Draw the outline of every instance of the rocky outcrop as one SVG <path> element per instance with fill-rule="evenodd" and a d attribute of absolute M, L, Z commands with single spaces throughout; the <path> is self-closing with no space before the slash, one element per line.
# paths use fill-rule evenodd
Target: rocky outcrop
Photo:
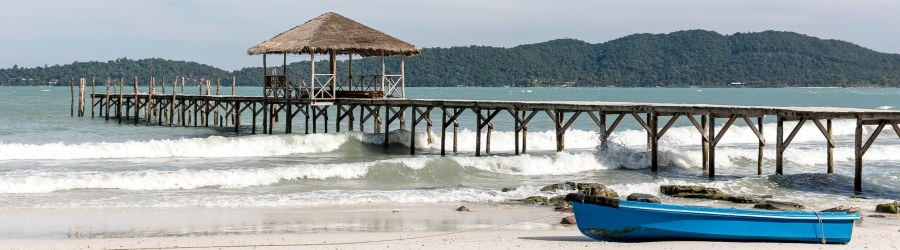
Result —
<path fill-rule="evenodd" d="M 544 205 L 553 206 L 561 206 L 565 207 L 570 206 L 565 200 L 565 196 L 564 195 L 561 195 L 550 198 L 549 201 Z"/>
<path fill-rule="evenodd" d="M 897 214 L 900 213 L 900 202 L 896 201 L 892 203 L 878 204 L 876 207 L 876 212 L 887 213 Z"/>
<path fill-rule="evenodd" d="M 651 203 L 657 203 L 657 204 L 661 203 L 660 199 L 657 197 L 653 195 L 640 193 L 633 193 L 626 197 L 627 200 L 630 201 L 644 202 Z"/>
<path fill-rule="evenodd" d="M 561 189 L 564 190 L 575 190 L 576 184 L 577 183 L 571 182 L 565 182 L 567 183 L 557 184 L 553 184 L 546 186 L 545 186 L 539 191 L 547 191 L 554 192 Z"/>
<path fill-rule="evenodd" d="M 596 183 L 577 183 L 576 188 L 579 192 L 588 195 L 599 196 L 604 197 L 615 198 L 619 196 L 614 190 L 610 189 L 604 185 Z"/>
<path fill-rule="evenodd" d="M 837 207 L 832 208 L 824 210 L 820 211 L 822 212 L 841 212 L 850 213 L 859 212 L 861 208 L 857 207 L 849 207 L 839 206 Z"/>
<path fill-rule="evenodd" d="M 467 207 L 463 206 L 460 207 L 455 210 L 462 212 L 468 212 L 470 211 Z"/>
<path fill-rule="evenodd" d="M 805 207 L 802 205 L 797 203 L 791 202 L 775 201 L 767 200 L 762 203 L 755 205 L 754 208 L 761 209 L 769 210 L 784 211 L 784 210 L 791 211 L 800 211 Z"/>
<path fill-rule="evenodd" d="M 660 185 L 660 192 L 666 195 L 675 196 L 675 195 L 698 194 L 723 194 L 724 192 L 719 189 L 693 185 Z"/>
<path fill-rule="evenodd" d="M 700 186 L 669 185 L 668 185 L 660 185 L 660 192 L 673 197 L 688 198 L 701 199 L 722 200 L 736 203 L 751 204 L 761 204 L 765 201 L 759 198 L 748 196 L 736 196 L 724 194 L 724 192 L 719 189 Z"/>
<path fill-rule="evenodd" d="M 522 202 L 532 204 L 544 204 L 549 200 L 545 197 L 543 196 L 532 196 L 525 199 L 521 200 Z"/>
<path fill-rule="evenodd" d="M 501 192 L 507 192 L 514 191 L 517 189 L 515 188 L 503 188 L 502 187 Z"/>

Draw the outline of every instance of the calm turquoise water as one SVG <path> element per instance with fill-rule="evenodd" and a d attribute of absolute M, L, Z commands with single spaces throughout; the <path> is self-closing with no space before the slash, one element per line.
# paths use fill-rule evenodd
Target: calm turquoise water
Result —
<path fill-rule="evenodd" d="M 696 184 L 717 187 L 736 194 L 769 194 L 780 200 L 800 202 L 815 210 L 844 204 L 873 210 L 874 204 L 900 199 L 900 139 L 887 129 L 865 156 L 863 190 L 869 200 L 851 199 L 853 180 L 853 134 L 855 121 L 834 121 L 836 174 L 825 174 L 825 140 L 811 122 L 803 128 L 785 153 L 785 176 L 774 176 L 774 144 L 765 148 L 764 175 L 756 175 L 757 142 L 751 130 L 740 122 L 725 135 L 716 152 L 718 178 L 709 181 L 700 170 L 700 135 L 683 119 L 661 139 L 661 167 L 658 173 L 649 172 L 645 132 L 628 116 L 611 136 L 611 150 L 597 151 L 599 142 L 596 127 L 588 116 L 580 116 L 566 136 L 566 151 L 556 153 L 552 124 L 547 117 L 539 115 L 529 124 L 528 155 L 513 156 L 512 119 L 502 112 L 493 122 L 492 155 L 475 158 L 474 118 L 470 112 L 461 118 L 460 153 L 439 157 L 439 111 L 434 113 L 433 143 L 429 143 L 422 123 L 413 136 L 394 123 L 390 133 L 392 144 L 387 150 L 380 145 L 384 135 L 372 133 L 372 123 L 366 124 L 366 131 L 323 134 L 283 134 L 284 122 L 276 124 L 276 135 L 251 135 L 248 114 L 238 134 L 232 128 L 174 127 L 119 124 L 99 117 L 69 117 L 70 89 L 58 87 L 0 87 L 0 211 L 14 209 L 99 209 L 108 208 L 267 207 L 288 208 L 371 203 L 375 204 L 463 202 L 498 204 L 535 195 L 552 196 L 565 193 L 546 193 L 538 191 L 544 185 L 568 181 L 605 183 L 623 196 L 636 192 L 657 194 L 660 184 Z M 845 107 L 900 110 L 900 89 L 735 89 L 597 88 L 411 88 L 406 91 L 410 98 L 545 101 L 601 101 L 815 107 Z M 766 117 L 766 141 L 774 142 L 774 117 Z M 409 137 L 416 136 L 419 155 L 408 155 Z M 260 88 L 237 88 L 237 95 L 258 95 Z M 302 119 L 295 119 L 294 131 L 304 132 Z M 497 192 L 504 187 L 518 188 L 511 192 Z M 709 205 L 733 206 L 727 203 L 705 202 Z M 686 201 L 664 198 L 665 202 L 682 203 Z M 5 228 L 0 233 L 14 235 Z"/>

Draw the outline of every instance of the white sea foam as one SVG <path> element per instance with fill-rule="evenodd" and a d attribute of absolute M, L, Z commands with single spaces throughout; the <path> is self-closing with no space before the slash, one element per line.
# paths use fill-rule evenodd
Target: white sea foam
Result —
<path fill-rule="evenodd" d="M 39 145 L 12 143 L 0 143 L 0 160 L 47 159 L 73 159 L 158 158 L 177 157 L 200 158 L 243 157 L 274 156 L 308 153 L 318 153 L 334 151 L 349 139 L 348 134 L 313 134 L 311 135 L 258 135 L 238 137 L 230 137 L 214 136 L 203 138 L 139 141 L 131 141 L 118 143 L 98 142 L 92 142 L 77 144 L 53 143 Z"/>
<path fill-rule="evenodd" d="M 452 157 L 453 160 L 463 167 L 469 167 L 485 171 L 514 175 L 558 175 L 571 174 L 585 171 L 607 169 L 591 153 L 574 153 L 560 152 L 553 156 L 534 156 L 530 155 L 510 156 L 468 157 Z"/>
<path fill-rule="evenodd" d="M 241 188 L 274 184 L 282 180 L 301 179 L 321 179 L 334 178 L 353 179 L 363 177 L 375 162 L 364 163 L 324 164 L 291 166 L 260 169 L 195 170 L 185 169 L 173 171 L 149 170 L 110 172 L 71 172 L 59 174 L 34 174 L 26 176 L 11 175 L 0 177 L 0 193 L 46 193 L 63 190 L 84 189 L 160 190 L 193 189 L 205 187 L 232 188 Z"/>
<path fill-rule="evenodd" d="M 877 107 L 876 109 L 883 110 L 888 110 L 894 108 L 894 106 L 879 106 L 881 107 Z"/>

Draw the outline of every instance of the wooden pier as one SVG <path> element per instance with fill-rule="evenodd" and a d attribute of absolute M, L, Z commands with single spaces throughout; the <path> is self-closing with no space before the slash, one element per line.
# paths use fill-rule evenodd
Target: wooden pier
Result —
<path fill-rule="evenodd" d="M 564 150 L 565 133 L 576 119 L 589 119 L 597 125 L 602 148 L 607 147 L 607 139 L 623 119 L 634 119 L 647 133 L 648 150 L 651 156 L 650 171 L 658 171 L 658 142 L 678 119 L 688 119 L 702 137 L 703 169 L 712 179 L 716 172 L 715 156 L 716 146 L 734 123 L 745 123 L 757 136 L 759 143 L 757 174 L 762 174 L 763 148 L 769 144 L 763 136 L 763 116 L 776 116 L 776 174 L 783 174 L 783 153 L 805 122 L 814 122 L 827 142 L 827 173 L 834 172 L 833 153 L 835 142 L 832 136 L 832 119 L 856 119 L 855 142 L 855 191 L 861 191 L 862 159 L 868 149 L 885 127 L 890 127 L 900 137 L 900 112 L 894 111 L 841 108 L 798 108 L 745 106 L 604 102 L 541 102 L 465 100 L 398 99 L 394 98 L 372 99 L 338 98 L 331 99 L 271 98 L 260 96 L 204 95 L 180 95 L 173 88 L 171 93 L 92 93 L 91 114 L 97 108 L 101 117 L 116 119 L 120 123 L 143 125 L 234 127 L 237 133 L 244 115 L 252 116 L 251 132 L 273 133 L 276 123 L 283 123 L 285 133 L 293 133 L 293 123 L 299 114 L 303 115 L 304 133 L 329 132 L 329 120 L 333 119 L 336 133 L 345 121 L 349 130 L 367 131 L 384 134 L 384 147 L 388 146 L 388 133 L 391 124 L 397 122 L 414 134 L 424 121 L 429 139 L 433 124 L 433 112 L 441 116 L 439 123 L 441 155 L 446 155 L 445 143 L 448 135 L 452 135 L 452 151 L 457 152 L 457 137 L 460 115 L 469 112 L 476 116 L 476 156 L 490 153 L 492 122 L 499 115 L 510 116 L 515 122 L 515 155 L 525 153 L 528 123 L 536 117 L 548 118 L 555 124 L 557 151 Z M 877 126 L 873 133 L 864 139 L 863 126 Z M 784 128 L 784 121 L 798 121 L 797 125 L 791 128 Z M 316 128 L 319 119 L 324 120 L 324 128 Z M 718 132 L 714 125 L 723 121 L 722 129 Z M 416 145 L 415 136 L 410 136 L 410 145 Z M 410 154 L 416 154 L 416 147 L 410 146 Z M 337 117 L 329 118 L 329 109 Z M 368 122 L 372 124 L 370 129 L 365 129 Z M 446 132 L 452 124 L 452 133 Z M 485 146 L 480 144 L 484 135 Z"/>
<path fill-rule="evenodd" d="M 206 126 L 233 127 L 236 133 L 240 131 L 242 116 L 251 115 L 251 133 L 273 134 L 276 123 L 283 123 L 285 133 L 293 133 L 294 119 L 302 113 L 305 133 L 319 133 L 318 120 L 323 119 L 323 132 L 329 132 L 329 110 L 334 110 L 334 131 L 339 132 L 344 121 L 349 130 L 365 131 L 367 122 L 372 122 L 371 132 L 384 134 L 384 146 L 389 147 L 390 124 L 398 121 L 400 129 L 407 129 L 414 135 L 422 122 L 430 140 L 433 127 L 433 113 L 440 113 L 441 155 L 446 155 L 447 130 L 452 125 L 452 151 L 456 153 L 460 115 L 470 112 L 475 115 L 476 144 L 475 155 L 490 154 L 495 117 L 508 115 L 512 118 L 515 137 L 514 154 L 526 152 L 528 125 L 535 117 L 549 118 L 555 126 L 557 151 L 564 150 L 565 133 L 576 119 L 591 119 L 598 127 L 602 151 L 608 147 L 607 140 L 623 119 L 634 119 L 646 131 L 651 171 L 658 171 L 658 142 L 678 119 L 690 121 L 701 136 L 703 169 L 712 179 L 715 175 L 716 147 L 734 122 L 747 123 L 759 140 L 757 174 L 762 174 L 763 148 L 768 145 L 763 135 L 763 117 L 776 116 L 776 174 L 783 174 L 783 153 L 806 121 L 814 122 L 827 141 L 827 173 L 834 172 L 832 119 L 856 119 L 854 190 L 861 191 L 863 156 L 884 128 L 889 125 L 900 137 L 900 112 L 894 111 L 839 108 L 798 108 L 603 102 L 527 102 L 476 100 L 441 100 L 407 99 L 405 92 L 404 58 L 422 53 L 415 46 L 330 11 L 248 49 L 247 55 L 262 55 L 263 63 L 261 74 L 262 96 L 234 96 L 235 79 L 231 79 L 232 95 L 220 95 L 221 78 L 215 78 L 215 94 L 211 93 L 212 79 L 198 80 L 199 95 L 184 95 L 185 78 L 172 78 L 172 90 L 167 94 L 164 78 L 157 85 L 155 77 L 148 78 L 149 92 L 138 93 L 138 78 L 113 80 L 107 78 L 105 94 L 94 92 L 95 78 L 91 78 L 91 117 L 97 107 L 101 116 L 115 119 L 120 123 L 176 126 Z M 352 56 L 381 57 L 381 71 L 368 75 L 353 75 Z M 309 54 L 310 72 L 301 75 L 287 72 L 287 54 Z M 315 54 L 328 54 L 330 67 L 328 73 L 315 72 Z M 79 84 L 78 115 L 83 117 L 87 79 L 81 78 Z M 339 55 L 349 56 L 346 76 L 339 80 L 335 58 Z M 387 74 L 385 56 L 399 56 L 399 72 Z M 281 55 L 281 71 L 276 67 L 266 67 L 268 54 Z M 72 115 L 75 115 L 75 79 L 71 78 Z M 784 121 L 799 121 L 785 138 Z M 878 126 L 870 137 L 863 138 L 863 126 Z M 410 136 L 410 154 L 416 154 L 416 136 Z M 125 93 L 125 81 L 133 82 L 133 92 Z M 721 130 L 716 132 L 717 121 L 725 121 Z M 485 145 L 481 145 L 483 133 Z"/>

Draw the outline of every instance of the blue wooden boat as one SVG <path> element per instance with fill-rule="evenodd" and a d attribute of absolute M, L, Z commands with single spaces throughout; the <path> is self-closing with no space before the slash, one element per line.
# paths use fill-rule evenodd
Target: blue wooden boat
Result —
<path fill-rule="evenodd" d="M 859 219 L 859 213 L 827 212 L 772 211 L 660 204 L 630 201 L 621 201 L 617 199 L 571 193 L 566 196 L 566 201 L 572 205 L 578 228 L 585 236 L 604 241 L 641 241 L 686 240 L 749 241 L 830 243 L 846 244 L 851 240 L 852 222 Z"/>

